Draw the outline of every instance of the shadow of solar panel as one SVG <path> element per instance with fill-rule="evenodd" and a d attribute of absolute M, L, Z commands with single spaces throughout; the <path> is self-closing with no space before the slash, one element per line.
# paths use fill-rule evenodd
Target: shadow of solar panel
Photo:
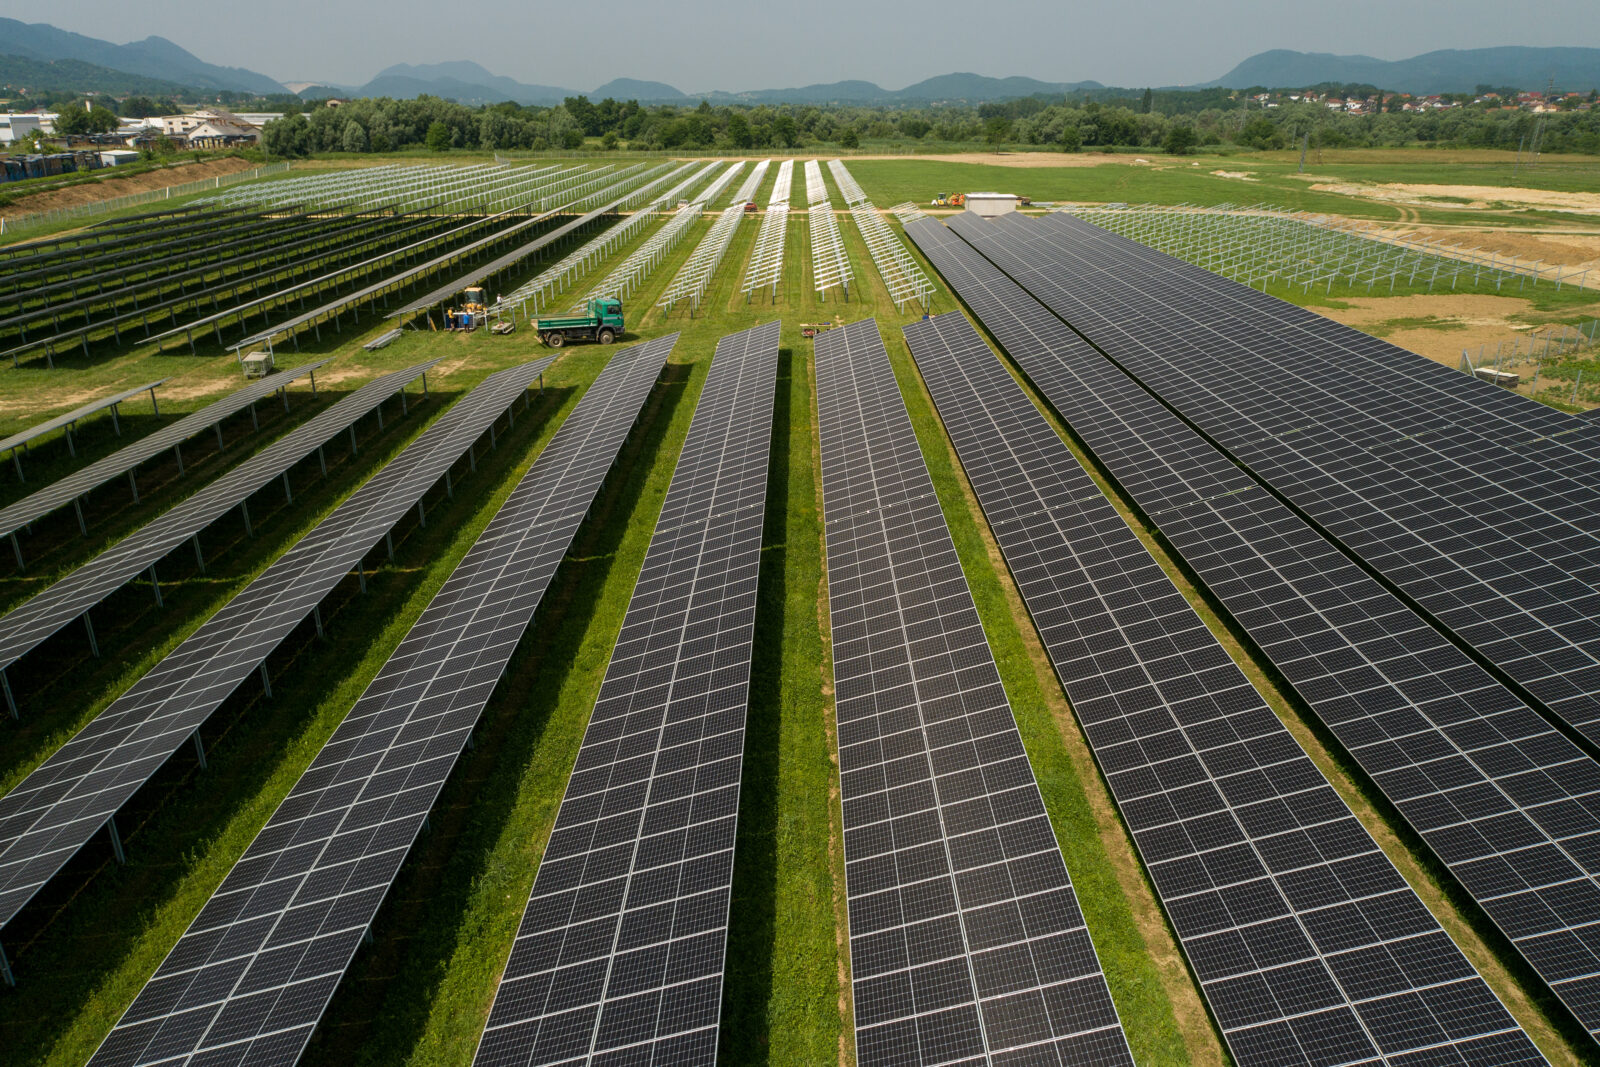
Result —
<path fill-rule="evenodd" d="M 286 435 L 0 618 L 0 672 L 11 664 L 210 524 L 342 432 L 428 370 L 437 359 L 380 376 Z"/>
<path fill-rule="evenodd" d="M 858 1061 L 866 1067 L 889 1064 L 1049 1062 L 1131 1065 L 1132 1059 L 876 324 L 865 320 L 817 335 L 815 358 Z"/>
<path fill-rule="evenodd" d="M 734 845 L 779 344 L 779 324 L 774 322 L 721 339 L 711 364 L 474 1062 L 483 1066 L 552 1064 L 575 1058 L 597 1063 L 711 1064 L 715 1062 Z"/>
<path fill-rule="evenodd" d="M 1259 488 L 1241 487 L 1229 465 L 1197 435 L 974 250 L 934 222 L 912 222 L 907 231 L 976 314 L 1285 678 L 1591 1033 L 1600 1028 L 1594 995 L 1600 963 L 1600 912 L 1581 902 L 1600 873 L 1600 767 L 1307 525 Z"/>
<path fill-rule="evenodd" d="M 93 836 L 269 655 L 422 497 L 554 361 L 548 358 L 493 374 L 447 411 L 405 449 L 83 729 L 0 800 L 0 929 Z"/>
<path fill-rule="evenodd" d="M 1490 1049 L 1500 1062 L 1543 1062 L 1531 1042 L 1424 906 L 1010 375 L 959 312 L 906 326 L 906 338 L 971 483 L 1236 1061 L 1245 1066 L 1393 1061 L 1420 1054 L 1475 1063 Z"/>
<path fill-rule="evenodd" d="M 622 351 L 611 359 L 383 667 L 92 1058 L 103 1067 L 131 1067 L 186 1056 L 205 1063 L 291 1064 L 298 1059 L 611 466 L 676 342 L 675 334 Z"/>
<path fill-rule="evenodd" d="M 1038 298 L 1326 532 L 1564 720 L 1600 744 L 1600 461 L 1562 445 L 1577 435 L 1545 436 L 1552 427 L 1571 424 L 1555 412 L 1530 428 L 1492 414 L 1505 392 L 1440 367 L 1407 385 L 1401 369 L 1384 376 L 1355 352 L 1385 346 L 1335 322 L 1303 328 L 1315 315 L 1073 219 L 1054 215 L 1048 222 L 996 225 L 958 218 L 952 225 Z M 1442 375 L 1456 379 L 1464 398 L 1452 404 L 1426 383 Z M 1493 425 L 1486 434 L 1470 428 L 1473 422 Z M 1541 461 L 1540 450 L 1554 450 L 1558 458 Z"/>
<path fill-rule="evenodd" d="M 19 501 L 0 509 L 0 534 L 14 536 L 17 531 L 111 480 L 124 475 L 146 461 L 209 429 L 259 400 L 285 389 L 295 378 L 311 374 L 328 361 L 320 360 L 263 378 L 134 442 L 112 454 L 40 489 Z"/>

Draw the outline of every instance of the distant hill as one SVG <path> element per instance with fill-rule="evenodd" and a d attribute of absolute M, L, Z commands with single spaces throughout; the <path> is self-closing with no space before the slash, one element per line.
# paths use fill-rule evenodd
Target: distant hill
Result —
<path fill-rule="evenodd" d="M 16 90 L 25 89 L 34 94 L 54 92 L 124 94 L 171 97 L 192 95 L 193 89 L 172 82 L 114 70 L 83 61 L 66 59 L 49 61 L 0 54 L 0 86 Z"/>
<path fill-rule="evenodd" d="M 931 78 L 900 90 L 887 90 L 869 81 L 845 81 L 783 89 L 766 89 L 737 92 L 686 92 L 666 83 L 628 78 L 616 78 L 583 95 L 595 101 L 609 97 L 620 100 L 637 100 L 645 104 L 693 104 L 705 99 L 717 104 L 913 104 L 937 102 L 980 102 L 1040 94 L 1055 95 L 1103 87 L 1097 82 L 1051 83 L 1023 77 L 995 78 L 967 73 L 957 73 Z M 473 105 L 511 100 L 527 105 L 555 105 L 565 97 L 579 95 L 581 91 L 550 86 L 530 85 L 491 72 L 473 61 L 453 61 L 431 64 L 390 66 L 361 88 L 350 90 L 350 95 L 407 98 L 426 93 Z"/>
<path fill-rule="evenodd" d="M 578 93 L 564 88 L 520 83 L 512 78 L 496 75 L 472 61 L 458 60 L 422 65 L 398 64 L 385 69 L 364 86 L 351 92 L 353 96 L 409 98 L 425 93 L 455 100 L 465 104 L 482 104 L 512 101 L 526 105 L 553 105 Z"/>
<path fill-rule="evenodd" d="M 1241 89 L 1256 86 L 1275 88 L 1301 87 L 1327 82 L 1374 85 L 1384 89 L 1421 95 L 1449 92 L 1471 92 L 1481 84 L 1541 90 L 1553 80 L 1558 90 L 1583 91 L 1600 88 L 1600 48 L 1506 46 L 1471 50 L 1439 50 L 1405 60 L 1385 61 L 1362 55 L 1346 56 L 1275 49 L 1248 58 L 1222 77 L 1195 88 L 1223 87 Z"/>
<path fill-rule="evenodd" d="M 756 90 L 734 93 L 718 92 L 690 95 L 691 99 L 702 96 L 715 102 L 786 104 L 853 104 L 874 105 L 946 102 L 977 103 L 1044 94 L 1053 96 L 1102 87 L 1098 82 L 1051 83 L 1024 77 L 997 78 L 968 73 L 954 73 L 926 79 L 900 90 L 888 90 L 868 81 L 846 81 L 785 89 Z"/>
<path fill-rule="evenodd" d="M 643 103 L 681 103 L 691 99 L 688 95 L 665 83 L 627 78 L 617 78 L 586 94 L 592 100 L 602 100 L 608 97 L 621 101 L 637 100 Z"/>
<path fill-rule="evenodd" d="M 171 41 L 154 35 L 138 42 L 120 45 L 55 28 L 46 24 L 28 24 L 9 18 L 0 18 L 0 46 L 8 54 L 41 61 L 78 60 L 108 69 L 182 84 L 201 89 L 218 89 L 265 94 L 285 93 L 285 88 L 273 79 L 243 68 L 222 67 L 204 62 Z"/>

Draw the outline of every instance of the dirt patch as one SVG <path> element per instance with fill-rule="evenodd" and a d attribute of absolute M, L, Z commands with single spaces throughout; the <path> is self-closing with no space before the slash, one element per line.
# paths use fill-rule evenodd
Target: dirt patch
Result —
<path fill-rule="evenodd" d="M 1214 170 L 1210 172 L 1213 175 L 1230 179 L 1254 182 L 1261 180 L 1252 173 L 1239 171 Z"/>
<path fill-rule="evenodd" d="M 1429 240 L 1440 240 L 1469 248 L 1477 246 L 1483 251 L 1518 257 L 1525 261 L 1576 267 L 1593 268 L 1600 276 L 1600 233 L 1576 231 L 1539 231 L 1472 229 L 1468 230 L 1440 227 L 1419 227 L 1412 231 Z"/>
<path fill-rule="evenodd" d="M 1513 329 L 1511 318 L 1525 313 L 1532 309 L 1531 301 L 1521 298 L 1487 295 L 1447 294 L 1418 294 L 1404 297 L 1358 297 L 1345 300 L 1346 308 L 1314 308 L 1317 312 L 1336 321 L 1359 328 L 1397 319 L 1411 319 L 1432 318 L 1462 322 L 1472 325 L 1498 325 L 1504 332 Z"/>
<path fill-rule="evenodd" d="M 1363 199 L 1447 209 L 1481 210 L 1495 204 L 1583 214 L 1600 214 L 1600 194 L 1511 187 L 1393 183 L 1374 184 L 1339 181 L 1316 175 L 1294 175 L 1312 182 L 1312 190 Z"/>
<path fill-rule="evenodd" d="M 187 164 L 131 175 L 116 177 L 28 195 L 5 207 L 0 214 L 10 217 L 87 204 L 131 194 L 159 189 L 254 168 L 257 164 L 238 158 L 228 158 Z"/>

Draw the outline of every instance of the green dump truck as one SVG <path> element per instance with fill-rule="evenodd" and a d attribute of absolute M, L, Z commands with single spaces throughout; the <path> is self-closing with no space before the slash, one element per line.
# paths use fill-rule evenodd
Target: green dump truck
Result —
<path fill-rule="evenodd" d="M 589 300 L 583 313 L 559 318 L 541 318 L 535 321 L 535 329 L 541 341 L 549 347 L 560 347 L 568 341 L 595 341 L 601 344 L 610 344 L 623 333 L 624 323 L 622 305 L 616 297 L 604 297 Z"/>

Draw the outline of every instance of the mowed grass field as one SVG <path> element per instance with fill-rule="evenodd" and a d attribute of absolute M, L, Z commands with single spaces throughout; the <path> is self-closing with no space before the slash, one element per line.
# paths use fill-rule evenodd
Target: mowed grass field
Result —
<path fill-rule="evenodd" d="M 847 302 L 812 292 L 806 219 L 792 217 L 777 301 L 739 293 L 759 223 L 743 219 L 698 313 L 652 307 L 711 222 L 705 218 L 627 301 L 630 344 L 677 331 L 681 339 L 652 395 L 432 815 L 311 1044 L 307 1064 L 466 1064 L 470 1061 L 719 338 L 776 317 L 782 336 L 723 1008 L 721 1061 L 732 1064 L 851 1064 L 849 967 L 811 350 L 800 323 L 877 318 L 1133 1051 L 1139 1064 L 1227 1063 L 1227 1057 L 898 332 L 923 309 L 895 310 L 851 221 L 839 220 L 857 279 Z M 209 770 L 182 750 L 119 819 L 130 863 L 119 868 L 101 841 L 89 847 L 3 936 L 20 985 L 0 994 L 0 1061 L 77 1065 L 94 1050 L 616 349 L 564 348 L 531 404 L 447 499 L 430 495 L 427 526 L 402 525 L 393 563 L 371 553 L 364 596 L 350 578 L 325 602 L 326 641 L 299 632 L 272 658 L 273 698 L 246 684 L 205 729 Z M 299 358 L 280 346 L 279 365 L 330 356 L 315 398 L 296 384 L 288 410 L 264 402 L 258 431 L 245 415 L 230 422 L 225 452 L 186 451 L 187 474 L 152 465 L 136 507 L 120 482 L 92 497 L 90 539 L 58 515 L 29 539 L 30 571 L 0 578 L 0 605 L 11 607 L 375 374 L 435 358 L 426 402 L 414 386 L 405 418 L 391 400 L 382 432 L 368 419 L 359 453 L 340 457 L 325 480 L 298 470 L 295 500 L 263 504 L 252 539 L 226 520 L 206 535 L 209 569 L 163 572 L 163 609 L 135 582 L 96 613 L 103 660 L 68 634 L 40 650 L 40 668 L 25 677 L 23 722 L 0 725 L 0 790 L 12 787 L 463 394 L 494 370 L 550 354 L 526 328 L 506 337 L 412 331 L 375 354 L 358 345 L 390 325 L 369 314 L 358 327 L 302 338 Z M 108 350 L 0 373 L 0 433 L 118 388 L 166 376 L 161 417 L 132 415 L 118 439 L 100 417 L 82 427 L 75 461 L 56 442 L 27 458 L 28 486 L 0 471 L 0 502 L 11 500 L 240 384 L 234 356 L 212 345 L 189 351 Z M 879 206 L 1039 174 L 1066 193 L 1099 167 L 1029 170 L 927 161 L 862 159 L 849 167 Z M 1458 914 L 1424 865 L 1402 867 L 1558 1063 L 1594 1058 L 1569 1046 Z M 1323 752 L 1320 762 L 1371 827 L 1383 821 L 1341 763 Z M 653 231 L 649 227 L 569 291 L 574 301 Z M 568 251 L 562 248 L 490 288 L 503 293 Z M 959 308 L 941 284 L 931 311 Z"/>

